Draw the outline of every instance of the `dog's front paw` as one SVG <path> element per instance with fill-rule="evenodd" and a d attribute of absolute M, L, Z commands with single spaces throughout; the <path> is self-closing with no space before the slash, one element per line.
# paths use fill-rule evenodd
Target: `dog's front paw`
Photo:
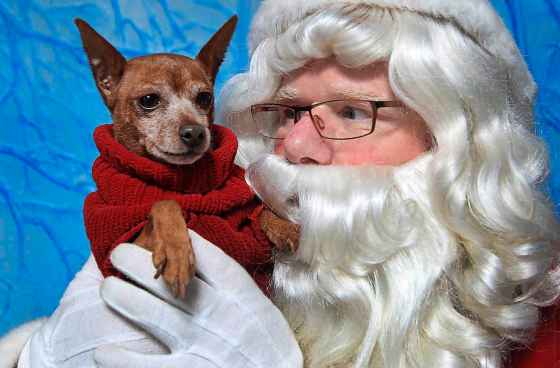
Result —
<path fill-rule="evenodd" d="M 279 217 L 269 209 L 265 207 L 260 213 L 258 218 L 261 228 L 264 232 L 269 240 L 281 251 L 287 251 L 293 253 L 296 251 L 299 244 L 300 227 L 299 225 Z"/>
<path fill-rule="evenodd" d="M 187 285 L 194 276 L 195 268 L 195 261 L 194 256 L 188 235 L 181 239 L 177 239 L 157 242 L 153 250 L 153 263 L 156 269 L 155 279 L 161 275 L 175 296 L 185 297 Z"/>

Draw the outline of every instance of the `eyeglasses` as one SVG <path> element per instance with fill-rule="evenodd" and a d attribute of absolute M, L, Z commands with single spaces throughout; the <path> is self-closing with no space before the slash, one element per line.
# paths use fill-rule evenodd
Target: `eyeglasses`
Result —
<path fill-rule="evenodd" d="M 256 104 L 251 106 L 251 114 L 260 135 L 273 139 L 284 139 L 307 111 L 316 130 L 321 137 L 334 140 L 345 140 L 363 137 L 373 133 L 379 109 L 389 107 L 403 107 L 402 102 L 392 101 L 376 101 L 368 100 L 348 99 L 346 100 L 333 100 L 325 101 L 306 106 L 294 106 L 272 103 Z"/>

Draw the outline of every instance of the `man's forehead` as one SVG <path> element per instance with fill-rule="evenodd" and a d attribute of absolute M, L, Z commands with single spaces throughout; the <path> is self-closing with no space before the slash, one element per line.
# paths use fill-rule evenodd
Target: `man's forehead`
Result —
<path fill-rule="evenodd" d="M 386 98 L 392 98 L 394 95 L 389 85 L 388 76 L 388 64 L 382 61 L 365 66 L 353 68 L 342 65 L 333 58 L 325 59 L 312 61 L 284 76 L 282 83 L 275 96 L 277 100 L 305 99 L 346 98 L 373 99 Z"/>

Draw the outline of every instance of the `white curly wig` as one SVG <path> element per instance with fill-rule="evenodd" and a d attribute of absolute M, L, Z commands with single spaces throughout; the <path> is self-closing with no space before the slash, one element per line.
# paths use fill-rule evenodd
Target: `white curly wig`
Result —
<path fill-rule="evenodd" d="M 486 0 L 421 0 L 264 0 L 252 28 L 250 70 L 231 79 L 222 90 L 220 120 L 234 129 L 240 140 L 238 163 L 245 167 L 267 164 L 258 161 L 272 147 L 256 133 L 247 108 L 252 104 L 270 100 L 281 85 L 283 76 L 313 60 L 332 57 L 345 66 L 355 68 L 382 61 L 387 62 L 390 85 L 396 96 L 424 119 L 435 141 L 431 152 L 391 174 L 397 184 L 378 185 L 385 204 L 363 196 L 375 181 L 358 179 L 364 188 L 345 202 L 355 206 L 353 214 L 337 220 L 336 202 L 300 203 L 309 213 L 330 215 L 313 222 L 328 235 L 307 232 L 304 224 L 298 254 L 278 257 L 274 276 L 278 302 L 298 335 L 310 367 L 502 367 L 504 354 L 516 343 L 529 344 L 539 319 L 538 307 L 552 304 L 560 295 L 560 274 L 558 270 L 559 229 L 547 199 L 539 187 L 547 173 L 547 154 L 544 144 L 533 132 L 534 83 L 507 30 Z M 386 229 L 369 229 L 357 215 L 388 225 Z M 338 195 L 335 178 L 323 189 L 326 194 Z M 390 249 L 377 259 L 366 252 L 370 249 Z M 345 260 L 333 265 L 331 256 L 336 253 Z M 349 236 L 343 232 L 361 230 L 365 235 Z M 336 168 L 341 176 L 364 175 L 347 173 L 344 168 Z M 321 168 L 307 168 L 305 172 L 317 171 Z"/>

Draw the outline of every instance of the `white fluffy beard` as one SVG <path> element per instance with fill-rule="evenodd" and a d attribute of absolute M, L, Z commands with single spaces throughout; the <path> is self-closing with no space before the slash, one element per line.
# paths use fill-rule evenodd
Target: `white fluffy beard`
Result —
<path fill-rule="evenodd" d="M 247 171 L 247 180 L 264 202 L 278 214 L 301 224 L 300 244 L 295 254 L 277 254 L 273 278 L 275 302 L 282 310 L 294 330 L 306 357 L 306 367 L 404 367 L 453 366 L 440 361 L 454 359 L 426 336 L 426 323 L 433 324 L 435 303 L 455 314 L 443 277 L 445 270 L 457 257 L 457 248 L 454 239 L 436 219 L 431 210 L 425 170 L 432 155 L 427 154 L 399 167 L 292 165 L 271 154 L 252 164 Z"/>

